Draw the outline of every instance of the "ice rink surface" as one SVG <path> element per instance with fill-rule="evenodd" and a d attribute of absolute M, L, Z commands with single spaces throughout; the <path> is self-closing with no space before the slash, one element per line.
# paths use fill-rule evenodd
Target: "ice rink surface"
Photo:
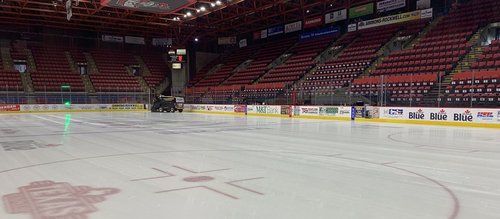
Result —
<path fill-rule="evenodd" d="M 110 113 L 56 113 L 52 114 L 0 114 L 0 193 L 2 200 L 1 219 L 260 219 L 321 219 L 344 218 L 417 219 L 462 218 L 479 219 L 500 218 L 500 130 L 491 129 L 368 123 L 218 115 L 188 114 Z"/>

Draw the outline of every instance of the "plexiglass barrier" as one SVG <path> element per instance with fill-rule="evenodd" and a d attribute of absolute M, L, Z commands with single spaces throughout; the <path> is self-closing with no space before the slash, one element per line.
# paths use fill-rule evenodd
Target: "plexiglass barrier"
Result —
<path fill-rule="evenodd" d="M 456 73 L 453 77 L 442 74 L 419 74 L 396 76 L 384 75 L 367 77 L 355 80 L 349 80 L 344 84 L 338 84 L 331 80 L 309 83 L 305 80 L 294 84 L 270 84 L 233 86 L 205 87 L 191 87 L 184 90 L 187 103 L 212 104 L 257 104 L 332 105 L 345 105 L 368 104 L 374 106 L 438 107 L 500 107 L 500 78 L 498 74 L 475 72 Z"/>
<path fill-rule="evenodd" d="M 67 103 L 78 104 L 102 104 L 125 103 L 150 103 L 155 97 L 151 91 L 143 92 L 145 91 L 128 91 L 118 87 L 101 87 L 95 88 L 96 92 L 90 93 L 78 91 L 74 91 L 70 89 L 63 89 L 59 91 L 47 91 L 25 92 L 22 87 L 16 86 L 0 85 L 0 104 L 63 104 Z"/>

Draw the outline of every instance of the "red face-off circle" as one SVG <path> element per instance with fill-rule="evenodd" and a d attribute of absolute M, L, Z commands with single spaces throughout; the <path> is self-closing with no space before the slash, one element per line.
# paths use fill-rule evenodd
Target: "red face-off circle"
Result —
<path fill-rule="evenodd" d="M 208 176 L 191 176 L 193 177 L 189 177 L 183 178 L 183 181 L 190 182 L 205 182 L 213 180 L 215 178 Z"/>

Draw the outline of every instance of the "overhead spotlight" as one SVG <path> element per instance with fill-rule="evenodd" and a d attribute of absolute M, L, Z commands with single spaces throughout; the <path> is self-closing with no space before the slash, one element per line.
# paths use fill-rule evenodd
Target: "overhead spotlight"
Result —
<path fill-rule="evenodd" d="M 310 10 L 306 10 L 306 13 L 310 13 Z"/>
<path fill-rule="evenodd" d="M 211 7 L 215 7 L 216 6 L 215 3 L 210 3 Z"/>
<path fill-rule="evenodd" d="M 330 7 L 333 7 L 333 4 L 330 4 Z"/>
<path fill-rule="evenodd" d="M 200 40 L 197 38 L 195 38 L 194 41 L 197 42 Z"/>
<path fill-rule="evenodd" d="M 182 16 L 185 18 L 188 16 L 186 14 Z"/>
<path fill-rule="evenodd" d="M 202 12 L 207 10 L 206 9 L 204 6 L 201 6 L 200 8 L 200 12 L 201 10 Z"/>
<path fill-rule="evenodd" d="M 200 11 L 200 9 L 196 9 L 196 12 L 199 13 Z"/>
<path fill-rule="evenodd" d="M 214 3 L 217 5 L 221 5 L 223 3 L 219 0 L 218 0 Z"/>
<path fill-rule="evenodd" d="M 186 15 L 188 17 L 192 15 L 192 13 L 191 12 L 187 12 Z"/>

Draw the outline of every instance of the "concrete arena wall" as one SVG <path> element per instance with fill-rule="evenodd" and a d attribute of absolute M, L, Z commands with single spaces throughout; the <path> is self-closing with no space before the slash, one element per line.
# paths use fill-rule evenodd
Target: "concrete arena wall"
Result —
<path fill-rule="evenodd" d="M 500 128 L 500 108 L 427 108 L 405 107 L 369 107 L 371 118 L 359 118 L 352 106 L 293 106 L 285 105 L 281 106 L 261 105 L 222 105 L 200 104 L 185 104 L 185 112 L 226 114 L 256 116 L 288 117 L 293 118 L 319 119 L 336 120 L 351 120 L 365 122 L 381 122 L 396 123 L 417 124 L 458 126 L 473 127 Z"/>

